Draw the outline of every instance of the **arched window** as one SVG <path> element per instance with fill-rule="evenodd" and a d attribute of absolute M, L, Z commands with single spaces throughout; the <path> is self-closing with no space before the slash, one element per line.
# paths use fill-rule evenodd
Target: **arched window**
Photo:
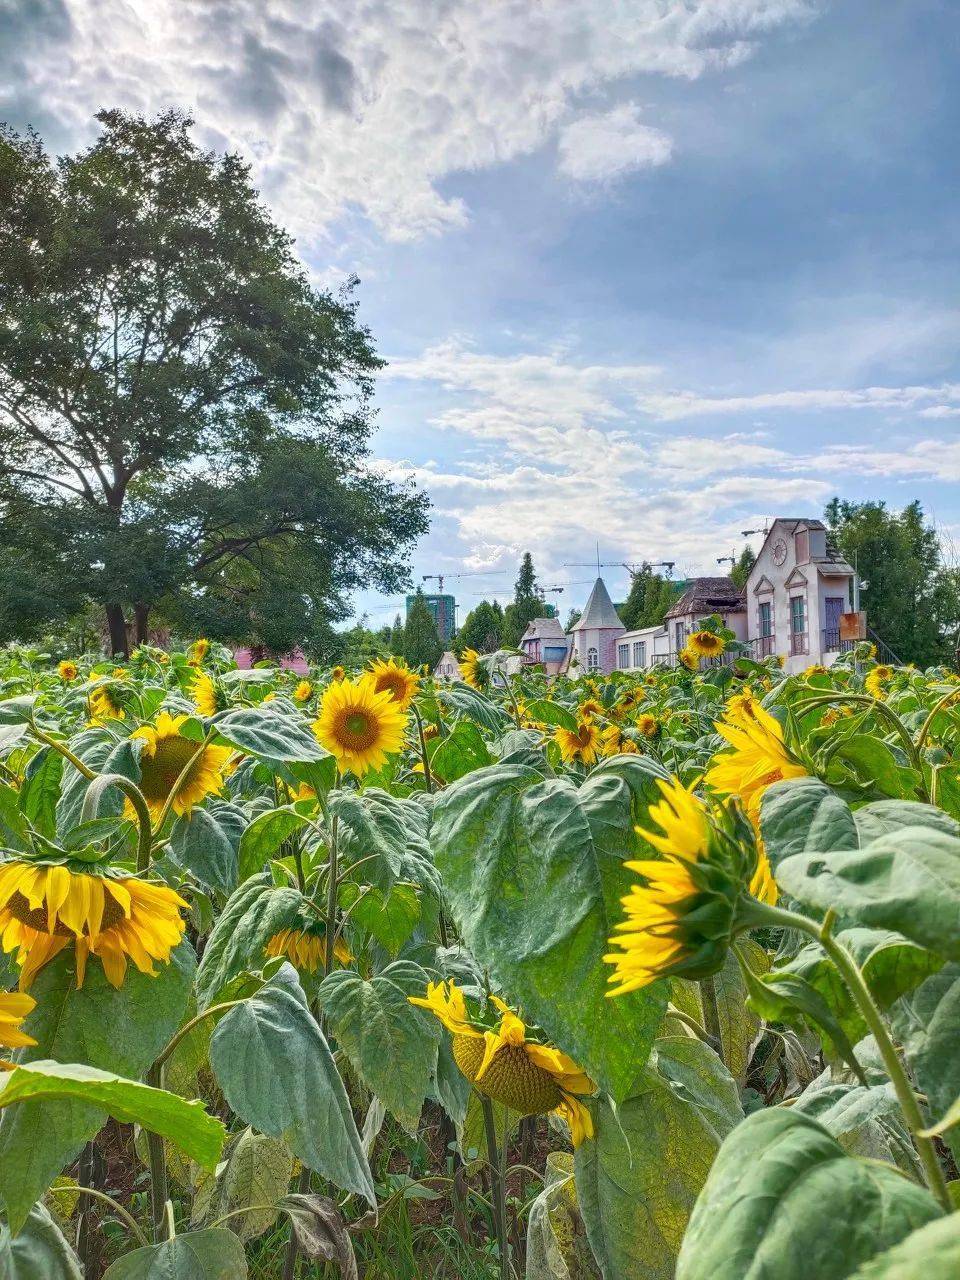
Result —
<path fill-rule="evenodd" d="M 594 647 L 590 647 L 587 651 L 587 666 L 588 670 L 593 671 L 597 670 L 599 666 L 598 650 Z"/>

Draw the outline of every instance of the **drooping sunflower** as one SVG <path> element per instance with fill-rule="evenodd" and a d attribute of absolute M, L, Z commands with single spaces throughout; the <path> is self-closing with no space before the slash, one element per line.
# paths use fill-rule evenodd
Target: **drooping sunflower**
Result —
<path fill-rule="evenodd" d="M 70 660 L 65 660 L 58 663 L 58 673 L 61 679 L 66 683 L 72 682 L 77 679 L 79 673 L 79 669 L 76 663 Z"/>
<path fill-rule="evenodd" d="M 642 688 L 639 687 L 628 690 L 622 694 L 617 704 L 617 709 L 624 712 L 632 710 L 643 701 L 646 696 L 646 691 Z"/>
<path fill-rule="evenodd" d="M 624 865 L 642 878 L 622 899 L 626 918 L 616 926 L 605 961 L 614 967 L 607 996 L 624 995 L 672 973 L 694 978 L 706 976 L 722 967 L 733 929 L 735 906 L 743 888 L 746 868 L 738 842 L 724 839 L 711 824 L 706 804 L 676 779 L 657 782 L 663 798 L 649 808 L 648 817 L 655 829 L 636 827 L 639 835 L 662 854 L 660 858 L 627 861 Z"/>
<path fill-rule="evenodd" d="M 471 1019 L 463 994 L 452 980 L 428 985 L 426 997 L 408 997 L 411 1003 L 431 1011 L 452 1034 L 452 1052 L 459 1069 L 478 1091 L 524 1116 L 552 1112 L 567 1120 L 575 1148 L 594 1135 L 591 1113 L 579 1098 L 595 1093 L 596 1086 L 571 1058 L 556 1048 L 527 1038 L 527 1026 L 503 1001 L 490 997 L 500 1015 L 498 1026 L 486 1030 Z"/>
<path fill-rule="evenodd" d="M 411 704 L 418 690 L 421 677 L 407 668 L 405 664 L 396 662 L 392 657 L 389 661 L 377 660 L 372 663 L 370 671 L 377 692 L 388 691 L 402 711 L 406 711 Z"/>
<path fill-rule="evenodd" d="M 579 704 L 578 713 L 580 718 L 585 718 L 595 716 L 605 716 L 606 710 L 600 702 L 595 699 L 589 698 Z"/>
<path fill-rule="evenodd" d="M 26 1016 L 34 1009 L 36 1001 L 24 993 L 0 992 L 0 1047 L 15 1048 L 36 1045 L 36 1040 L 21 1030 L 20 1025 Z"/>
<path fill-rule="evenodd" d="M 686 646 L 696 657 L 710 658 L 718 656 L 723 653 L 726 647 L 726 642 L 722 637 L 707 629 L 701 629 L 691 633 L 687 638 Z"/>
<path fill-rule="evenodd" d="M 313 730 L 320 743 L 335 756 L 340 769 L 361 776 L 371 768 L 379 768 L 389 755 L 401 751 L 407 716 L 388 691 L 377 692 L 371 677 L 368 673 L 355 681 L 347 680 L 328 686 L 322 697 L 318 719 L 313 724 Z"/>
<path fill-rule="evenodd" d="M 639 750 L 636 743 L 624 733 L 618 725 L 612 724 L 604 729 L 601 734 L 602 752 L 603 756 L 611 756 L 619 754 L 638 754 Z"/>
<path fill-rule="evenodd" d="M 877 664 L 867 675 L 864 682 L 865 690 L 877 700 L 884 700 L 886 693 L 886 686 L 894 676 L 893 668 L 883 664 Z"/>
<path fill-rule="evenodd" d="M 202 638 L 198 638 L 189 648 L 187 652 L 188 655 L 187 660 L 189 665 L 199 665 L 209 652 L 210 646 L 209 640 Z"/>
<path fill-rule="evenodd" d="M 488 674 L 481 661 L 481 655 L 475 650 L 471 648 L 465 648 L 459 660 L 459 667 L 463 681 L 471 687 L 479 691 L 483 690 L 489 682 Z"/>
<path fill-rule="evenodd" d="M 294 690 L 292 696 L 294 701 L 301 703 L 307 702 L 313 694 L 313 684 L 307 680 L 300 680 Z"/>
<path fill-rule="evenodd" d="M 198 669 L 195 674 L 190 688 L 191 696 L 198 712 L 203 718 L 210 718 L 226 707 L 227 703 L 211 676 L 202 670 Z"/>
<path fill-rule="evenodd" d="M 96 682 L 88 695 L 88 701 L 91 724 L 103 724 L 111 719 L 122 720 L 126 718 L 126 714 L 120 702 L 116 686 L 105 677 L 101 676 L 96 678 Z"/>
<path fill-rule="evenodd" d="M 828 674 L 828 670 L 823 664 L 811 664 L 802 673 L 804 679 L 809 679 L 818 676 L 822 676 Z"/>
<path fill-rule="evenodd" d="M 95 863 L 79 863 L 12 860 L 0 863 L 0 944 L 5 952 L 17 951 L 21 989 L 27 989 L 40 968 L 72 942 L 75 948 L 77 985 L 82 987 L 88 957 L 92 954 L 100 957 L 108 981 L 117 988 L 123 983 L 128 956 L 141 972 L 154 976 L 154 959 L 166 963 L 183 936 L 185 924 L 179 910 L 189 905 L 169 886 L 119 874 Z"/>
<path fill-rule="evenodd" d="M 305 918 L 297 921 L 295 926 L 283 929 L 269 939 L 265 949 L 266 955 L 272 957 L 285 955 L 296 968 L 312 974 L 324 966 L 326 955 L 326 933 L 321 921 L 309 921 Z M 335 938 L 333 955 L 344 967 L 352 962 L 353 957 L 349 948 L 341 938 Z"/>
<path fill-rule="evenodd" d="M 144 742 L 140 758 L 141 779 L 139 784 L 154 820 L 159 818 L 170 795 L 182 774 L 186 771 L 171 804 L 173 812 L 179 816 L 187 812 L 207 796 L 220 792 L 224 784 L 224 771 L 232 752 L 231 748 L 199 743 L 182 735 L 179 730 L 188 718 L 185 714 L 174 717 L 161 710 L 153 725 L 142 726 L 131 736 Z"/>
<path fill-rule="evenodd" d="M 567 763 L 578 761 L 588 765 L 597 762 L 601 748 L 601 731 L 592 719 L 579 720 L 576 731 L 560 727 L 555 728 L 554 739 L 559 747 L 563 761 Z"/>
<path fill-rule="evenodd" d="M 684 648 L 678 655 L 678 662 L 686 669 L 690 671 L 695 671 L 699 669 L 699 657 L 688 648 Z"/>
<path fill-rule="evenodd" d="M 782 727 L 758 702 L 751 704 L 749 717 L 741 715 L 735 723 L 728 720 L 714 724 L 717 732 L 733 747 L 733 751 L 719 754 L 704 778 L 707 784 L 721 794 L 738 796 L 754 822 L 758 818 L 760 801 L 765 790 L 775 782 L 808 775 L 808 770 L 786 746 Z"/>

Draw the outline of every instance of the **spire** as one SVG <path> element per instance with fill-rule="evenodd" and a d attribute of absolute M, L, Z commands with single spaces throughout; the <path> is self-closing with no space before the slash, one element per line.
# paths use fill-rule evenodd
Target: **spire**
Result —
<path fill-rule="evenodd" d="M 622 621 L 616 611 L 602 578 L 598 577 L 592 589 L 580 618 L 571 630 L 575 631 L 593 629 L 624 629 Z"/>

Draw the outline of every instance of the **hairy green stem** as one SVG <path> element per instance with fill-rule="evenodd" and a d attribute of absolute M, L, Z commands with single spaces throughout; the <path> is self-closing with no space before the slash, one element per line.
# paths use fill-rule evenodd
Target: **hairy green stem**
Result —
<path fill-rule="evenodd" d="M 412 702 L 411 707 L 415 720 L 418 732 L 422 764 L 424 772 L 425 787 L 428 794 L 433 792 L 433 781 L 427 749 L 422 718 L 416 704 Z"/>
<path fill-rule="evenodd" d="M 907 1127 L 913 1138 L 922 1164 L 927 1185 L 948 1213 L 953 1207 L 944 1174 L 932 1138 L 920 1136 L 926 1126 L 912 1085 L 879 1009 L 858 965 L 847 949 L 832 936 L 833 912 L 829 911 L 822 925 L 797 913 L 751 900 L 743 920 L 750 919 L 750 926 L 763 925 L 795 929 L 812 937 L 818 941 L 839 971 L 875 1040 L 888 1076 L 892 1084 Z"/>
<path fill-rule="evenodd" d="M 141 790 L 131 779 L 119 774 L 104 774 L 95 776 L 86 791 L 81 811 L 81 822 L 89 821 L 97 816 L 100 800 L 104 791 L 110 786 L 114 786 L 128 798 L 136 814 L 138 829 L 137 870 L 139 874 L 149 869 L 152 844 L 151 820 L 148 806 Z"/>
<path fill-rule="evenodd" d="M 712 974 L 699 981 L 705 1029 L 709 1038 L 715 1042 L 716 1050 L 723 1062 L 724 1058 L 724 1048 L 715 981 Z"/>
<path fill-rule="evenodd" d="M 113 1211 L 124 1223 L 130 1232 L 142 1246 L 149 1246 L 150 1242 L 146 1235 L 131 1214 L 109 1194 L 95 1188 L 81 1185 L 76 1188 L 79 1195 L 91 1197 L 109 1205 Z"/>
<path fill-rule="evenodd" d="M 483 1116 L 490 1176 L 495 1228 L 497 1233 L 500 1261 L 501 1280 L 511 1280 L 510 1254 L 507 1227 L 506 1202 L 503 1169 L 499 1155 L 494 1114 L 491 1099 L 482 1093 L 480 1097 Z"/>
<path fill-rule="evenodd" d="M 148 1163 L 150 1171 L 151 1217 L 152 1231 L 154 1243 L 160 1244 L 163 1240 L 163 1231 L 168 1193 L 167 1175 L 163 1139 L 155 1132 L 147 1130 Z M 154 1064 L 146 1074 L 146 1083 L 158 1089 L 162 1087 L 160 1069 Z"/>

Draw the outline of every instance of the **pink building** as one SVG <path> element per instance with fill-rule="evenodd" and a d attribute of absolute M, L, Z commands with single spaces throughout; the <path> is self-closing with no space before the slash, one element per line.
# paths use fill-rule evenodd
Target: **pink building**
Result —
<path fill-rule="evenodd" d="M 617 643 L 625 628 L 611 600 L 602 578 L 598 577 L 592 589 L 580 618 L 569 633 L 573 643 L 571 666 L 575 664 L 580 672 L 608 674 L 617 668 Z"/>
<path fill-rule="evenodd" d="M 254 649 L 246 648 L 234 651 L 234 658 L 239 669 L 251 669 L 256 662 L 269 661 L 284 670 L 290 670 L 300 675 L 308 675 L 309 665 L 303 651 L 297 648 L 282 656 L 275 655 L 260 646 Z"/>

